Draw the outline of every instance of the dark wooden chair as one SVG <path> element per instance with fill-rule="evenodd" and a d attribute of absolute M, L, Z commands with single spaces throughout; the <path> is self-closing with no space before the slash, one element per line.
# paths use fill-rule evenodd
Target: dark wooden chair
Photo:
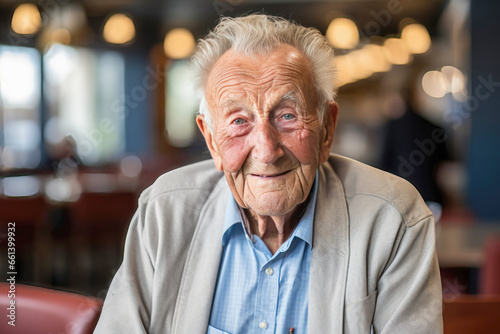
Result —
<path fill-rule="evenodd" d="M 500 333 L 500 295 L 460 295 L 449 299 L 445 299 L 443 305 L 444 334 L 491 334 Z"/>
<path fill-rule="evenodd" d="M 72 230 L 71 244 L 73 261 L 73 266 L 70 279 L 75 287 L 89 291 L 97 292 L 106 287 L 121 261 L 123 243 L 129 223 L 137 207 L 137 194 L 130 192 L 90 193 L 83 192 L 78 201 L 72 204 L 70 211 Z"/>

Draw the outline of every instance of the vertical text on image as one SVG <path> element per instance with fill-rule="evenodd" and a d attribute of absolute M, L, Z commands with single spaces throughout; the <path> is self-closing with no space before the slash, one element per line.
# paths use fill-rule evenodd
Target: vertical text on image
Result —
<path fill-rule="evenodd" d="M 16 287 L 16 277 L 17 273 L 16 268 L 16 254 L 15 239 L 16 235 L 15 222 L 9 222 L 7 226 L 7 239 L 8 243 L 7 254 L 8 261 L 7 282 L 10 284 L 8 294 L 9 302 L 7 310 L 8 325 L 15 326 L 16 316 L 16 301 L 15 297 Z"/>

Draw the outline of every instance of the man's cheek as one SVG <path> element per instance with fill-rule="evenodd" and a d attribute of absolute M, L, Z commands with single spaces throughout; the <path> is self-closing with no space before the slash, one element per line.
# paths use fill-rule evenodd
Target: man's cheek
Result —
<path fill-rule="evenodd" d="M 223 148 L 222 157 L 223 166 L 224 170 L 229 171 L 227 172 L 235 173 L 239 171 L 243 165 L 246 157 L 248 153 L 243 141 L 237 140 L 233 140 L 230 144 Z"/>
<path fill-rule="evenodd" d="M 301 164 L 309 165 L 310 164 L 316 164 L 319 158 L 318 143 L 316 134 L 306 130 L 303 130 L 298 133 L 286 139 L 285 144 L 288 149 L 295 157 Z"/>

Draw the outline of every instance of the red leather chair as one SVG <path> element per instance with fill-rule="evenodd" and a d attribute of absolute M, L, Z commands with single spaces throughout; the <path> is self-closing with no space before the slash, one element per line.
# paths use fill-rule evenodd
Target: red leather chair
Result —
<path fill-rule="evenodd" d="M 73 293 L 60 291 L 51 289 L 20 284 L 15 283 L 15 299 L 9 297 L 10 284 L 2 282 L 0 285 L 0 307 L 3 311 L 3 315 L 7 310 L 7 317 L 4 316 L 0 324 L 0 333 L 24 334 L 45 333 L 58 333 L 87 334 L 92 333 L 98 320 L 102 307 L 102 301 L 96 298 L 86 296 Z M 10 314 L 14 314 L 9 308 L 13 299 L 15 302 L 15 318 L 9 316 Z M 7 323 L 15 319 L 15 328 Z"/>

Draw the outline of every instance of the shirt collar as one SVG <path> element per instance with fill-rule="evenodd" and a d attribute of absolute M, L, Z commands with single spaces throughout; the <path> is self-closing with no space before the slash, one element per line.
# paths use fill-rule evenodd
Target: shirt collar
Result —
<path fill-rule="evenodd" d="M 313 225 L 314 217 L 318 188 L 318 171 L 317 173 L 311 191 L 311 197 L 306 209 L 296 228 L 286 242 L 291 242 L 295 236 L 308 243 L 312 249 Z M 245 232 L 245 229 L 239 207 L 232 193 L 228 198 L 226 209 L 222 241 L 222 246 L 224 247 L 229 239 L 234 226 L 240 226 Z M 246 237 L 250 238 L 246 232 L 245 233 Z"/>

